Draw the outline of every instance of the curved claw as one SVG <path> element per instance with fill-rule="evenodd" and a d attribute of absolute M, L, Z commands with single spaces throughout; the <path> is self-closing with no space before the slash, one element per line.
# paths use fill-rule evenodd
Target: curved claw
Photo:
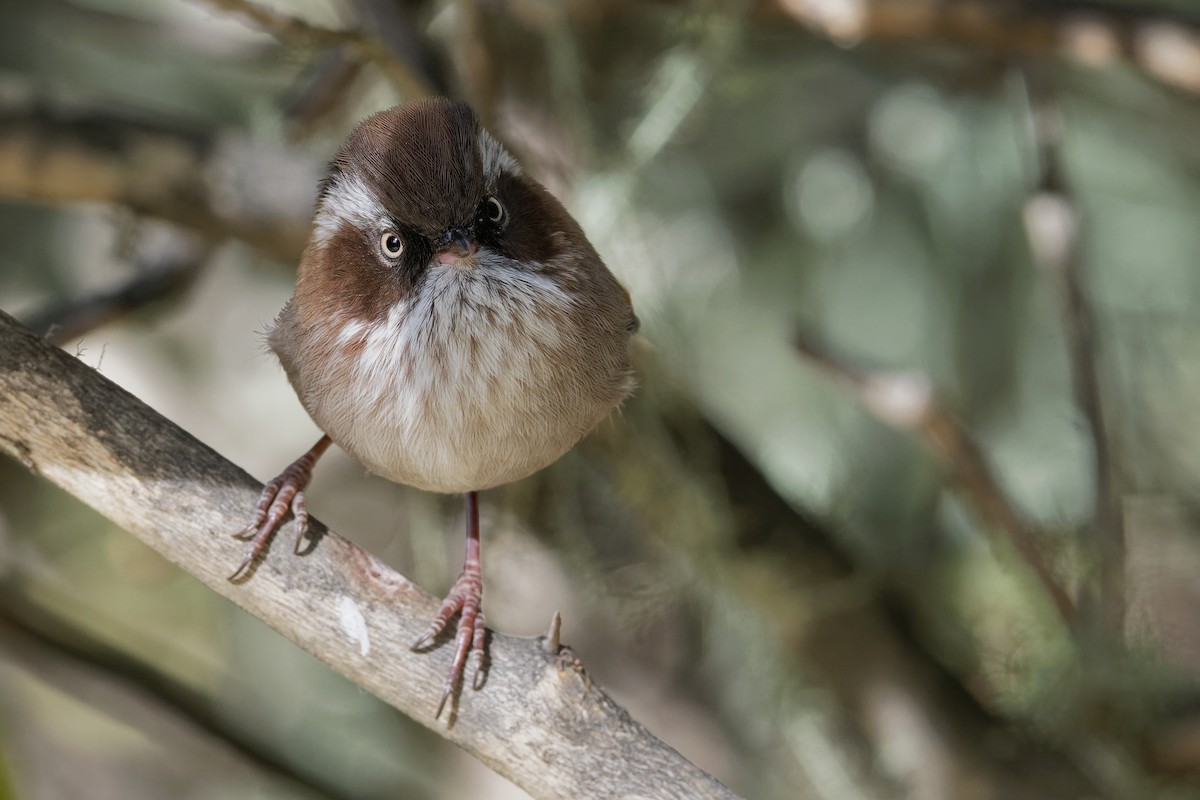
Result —
<path fill-rule="evenodd" d="M 234 583 L 241 583 L 248 579 L 254 570 L 262 551 L 263 550 L 252 545 L 247 548 L 246 554 L 233 573 L 227 577 L 227 581 Z"/>
<path fill-rule="evenodd" d="M 292 553 L 298 556 L 303 556 L 312 552 L 316 545 L 316 539 L 307 539 L 308 529 L 308 517 L 303 492 L 298 492 L 292 504 L 292 510 L 296 521 L 297 531 Z"/>
<path fill-rule="evenodd" d="M 487 672 L 483 669 L 486 640 L 485 619 L 480 607 L 482 599 L 482 581 L 477 562 L 474 566 L 468 565 L 459 576 L 427 632 L 411 645 L 412 650 L 423 650 L 434 644 L 455 616 L 460 616 L 455 642 L 455 649 L 442 696 L 435 714 L 435 719 L 439 717 L 451 698 L 462 684 L 468 655 L 474 655 L 474 674 L 471 684 L 474 689 L 482 688 Z"/>
<path fill-rule="evenodd" d="M 453 691 L 453 686 L 447 685 L 441 697 L 441 699 L 435 712 L 434 719 L 439 719 Z"/>
<path fill-rule="evenodd" d="M 290 511 L 296 519 L 297 537 L 294 551 L 301 555 L 311 552 L 316 543 L 312 540 L 304 548 L 300 547 L 306 539 L 308 527 L 308 515 L 305 503 L 304 489 L 310 481 L 313 467 L 318 459 L 332 442 L 328 436 L 323 436 L 316 445 L 294 462 L 280 475 L 266 484 L 256 505 L 253 521 L 243 530 L 233 536 L 238 539 L 249 541 L 245 556 L 235 571 L 227 580 L 238 582 L 248 579 L 255 565 L 266 551 L 269 543 Z"/>
<path fill-rule="evenodd" d="M 469 638 L 464 636 L 461 628 L 458 639 L 470 638 L 470 643 L 467 648 L 472 656 L 473 670 L 471 685 L 473 690 L 480 691 L 486 683 L 487 678 L 485 641 L 486 629 L 482 612 L 479 612 L 472 625 L 473 630 Z M 456 650 L 455 658 L 434 717 L 438 719 L 455 690 L 462 681 L 464 671 L 465 655 L 460 659 L 461 645 Z"/>
<path fill-rule="evenodd" d="M 486 685 L 488 674 L 486 639 L 486 628 L 483 624 L 483 616 L 481 611 L 479 618 L 479 626 L 475 633 L 475 642 L 473 646 L 473 667 L 472 690 L 479 691 Z"/>
<path fill-rule="evenodd" d="M 253 520 L 240 533 L 234 534 L 234 538 L 241 540 L 249 540 L 254 539 L 266 521 L 287 476 L 286 472 L 265 485 L 256 506 Z"/>
<path fill-rule="evenodd" d="M 436 625 L 424 634 L 410 646 L 410 650 L 415 651 L 421 651 L 429 648 L 442 631 L 442 627 Z"/>
<path fill-rule="evenodd" d="M 268 499 L 270 503 L 269 509 L 264 515 L 265 519 L 258 522 L 257 526 L 249 531 L 249 536 L 245 530 L 234 538 L 249 540 L 245 556 L 238 568 L 228 579 L 233 582 L 246 579 L 252 567 L 266 551 L 271 540 L 290 510 L 297 522 L 297 549 L 307 533 L 308 516 L 305 507 L 305 494 L 296 488 L 296 483 L 286 480 L 278 484 L 274 481 L 264 489 L 263 497 Z"/>
<path fill-rule="evenodd" d="M 250 567 L 254 560 L 254 554 L 252 553 L 247 555 L 232 574 L 228 576 L 227 581 L 234 583 L 238 583 L 247 578 L 249 574 Z"/>

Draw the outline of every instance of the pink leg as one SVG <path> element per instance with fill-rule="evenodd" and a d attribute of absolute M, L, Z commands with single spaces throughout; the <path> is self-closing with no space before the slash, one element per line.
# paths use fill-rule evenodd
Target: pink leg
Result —
<path fill-rule="evenodd" d="M 452 664 L 435 718 L 439 717 L 449 698 L 462 682 L 465 664 L 469 654 L 474 653 L 474 675 L 472 685 L 477 691 L 482 685 L 482 679 L 485 675 L 486 631 L 484 615 L 481 610 L 482 594 L 482 575 L 477 492 L 467 492 L 467 541 L 464 567 L 426 634 L 411 646 L 415 651 L 429 647 L 445 629 L 454 616 L 461 614 Z"/>
<path fill-rule="evenodd" d="M 303 491 L 309 482 L 316 462 L 331 444 L 331 440 L 326 434 L 312 448 L 288 467 L 277 477 L 265 486 L 256 507 L 254 520 L 235 537 L 249 541 L 245 557 L 237 569 L 228 579 L 233 582 L 239 582 L 248 578 L 252 567 L 266 550 L 269 543 L 289 510 L 294 514 L 297 525 L 296 553 L 300 554 L 300 545 L 306 535 L 308 519 Z"/>

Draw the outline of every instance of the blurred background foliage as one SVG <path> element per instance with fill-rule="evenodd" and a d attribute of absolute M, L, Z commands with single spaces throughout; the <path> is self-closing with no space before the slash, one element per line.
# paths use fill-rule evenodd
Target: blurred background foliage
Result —
<path fill-rule="evenodd" d="M 575 214 L 632 296 L 643 323 L 639 394 L 576 451 L 540 475 L 484 496 L 487 620 L 503 632 L 535 635 L 561 610 L 565 636 L 602 685 L 661 737 L 748 798 L 1200 797 L 1200 540 L 1200 225 L 1200 16 L 1189 2 L 969 2 L 965 0 L 764 0 L 736 2 L 491 0 L 70 0 L 4 2 L 0 15 L 0 304 L 259 477 L 270 478 L 318 437 L 257 335 L 286 301 L 322 164 L 358 118 L 428 91 L 465 98 Z M 507 798 L 525 794 L 340 678 L 19 464 L 0 460 L 0 798 Z M 446 588 L 460 565 L 461 501 L 396 487 L 338 453 L 323 461 L 309 494 L 313 513 L 436 593 Z"/>

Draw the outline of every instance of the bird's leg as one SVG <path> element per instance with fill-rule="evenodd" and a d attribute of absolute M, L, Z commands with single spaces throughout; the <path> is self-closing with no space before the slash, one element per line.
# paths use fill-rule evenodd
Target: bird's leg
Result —
<path fill-rule="evenodd" d="M 485 675 L 486 631 L 484 615 L 481 610 L 482 586 L 481 552 L 477 492 L 471 491 L 466 495 L 467 527 L 466 554 L 463 569 L 443 603 L 429 631 L 412 645 L 413 650 L 424 649 L 433 643 L 456 615 L 460 615 L 453 660 L 435 717 L 439 717 L 449 698 L 461 684 L 468 655 L 474 653 L 474 667 L 473 688 L 480 689 Z"/>
<path fill-rule="evenodd" d="M 256 507 L 253 521 L 235 537 L 249 541 L 244 559 L 228 580 L 237 582 L 248 577 L 251 567 L 265 551 L 271 539 L 289 510 L 294 514 L 297 526 L 296 553 L 301 554 L 300 546 L 307 532 L 308 517 L 305 501 L 304 489 L 310 481 L 315 464 L 331 443 L 330 437 L 326 434 L 308 451 L 265 486 Z"/>

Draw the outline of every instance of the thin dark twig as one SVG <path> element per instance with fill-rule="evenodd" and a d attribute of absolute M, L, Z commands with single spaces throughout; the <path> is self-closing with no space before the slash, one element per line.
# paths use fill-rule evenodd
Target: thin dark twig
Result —
<path fill-rule="evenodd" d="M 343 48 L 334 48 L 320 54 L 283 99 L 281 105 L 282 116 L 288 121 L 290 128 L 302 130 L 327 116 L 346 98 L 349 89 L 359 78 L 365 66 L 363 61 L 354 57 Z"/>
<path fill-rule="evenodd" d="M 140 271 L 123 285 L 111 290 L 52 305 L 28 315 L 23 321 L 30 329 L 43 334 L 50 343 L 62 346 L 109 322 L 134 312 L 150 304 L 182 293 L 194 283 L 210 251 L 205 247 L 203 252 Z"/>
<path fill-rule="evenodd" d="M 402 62 L 415 74 L 422 78 L 430 91 L 445 94 L 450 92 L 451 86 L 446 67 L 441 58 L 439 50 L 433 47 L 420 20 L 427 12 L 426 5 L 418 0 L 351 0 L 363 27 L 372 31 L 374 38 L 379 40 L 389 51 L 395 59 Z"/>
<path fill-rule="evenodd" d="M 1001 486 L 981 449 L 954 415 L 938 403 L 926 377 L 916 373 L 874 373 L 850 365 L 807 336 L 801 334 L 795 341 L 796 350 L 852 390 L 867 410 L 886 423 L 911 432 L 950 467 L 953 482 L 989 531 L 1002 533 L 1042 585 L 1064 621 L 1072 623 L 1077 613 L 1074 602 L 1043 559 L 1038 543 L 1043 538 L 1017 510 Z"/>
<path fill-rule="evenodd" d="M 1075 401 L 1082 415 L 1093 452 L 1093 476 L 1095 488 L 1093 524 L 1099 559 L 1099 598 L 1101 615 L 1109 629 L 1118 632 L 1123 628 L 1125 608 L 1125 535 L 1111 445 L 1105 425 L 1095 314 L 1084 284 L 1080 217 L 1062 163 L 1062 118 L 1042 77 L 1026 69 L 1024 76 L 1029 102 L 1029 122 L 1038 160 L 1035 187 L 1025 206 L 1026 229 L 1035 261 L 1057 280 L 1061 296 L 1067 355 L 1070 367 Z"/>
<path fill-rule="evenodd" d="M 384 43 L 378 39 L 355 30 L 334 30 L 315 25 L 297 17 L 281 13 L 250 0 L 205 0 L 205 2 L 226 12 L 243 16 L 256 26 L 281 40 L 317 47 L 348 47 L 359 56 L 374 63 L 405 97 L 411 98 L 427 96 L 432 93 L 428 81 L 395 56 Z"/>
<path fill-rule="evenodd" d="M 450 90 L 445 68 L 416 19 L 424 10 L 419 4 L 400 0 L 354 0 L 353 4 L 360 22 L 360 29 L 372 31 L 370 39 L 386 50 L 392 59 L 408 68 L 412 76 L 423 81 L 423 85 L 413 89 L 419 93 L 449 94 Z M 323 118 L 345 101 L 348 90 L 359 78 L 368 62 L 350 46 L 327 47 L 315 64 L 299 81 L 299 85 L 285 102 L 284 115 L 293 126 L 307 126 Z M 262 8 L 255 7 L 260 17 Z"/>

